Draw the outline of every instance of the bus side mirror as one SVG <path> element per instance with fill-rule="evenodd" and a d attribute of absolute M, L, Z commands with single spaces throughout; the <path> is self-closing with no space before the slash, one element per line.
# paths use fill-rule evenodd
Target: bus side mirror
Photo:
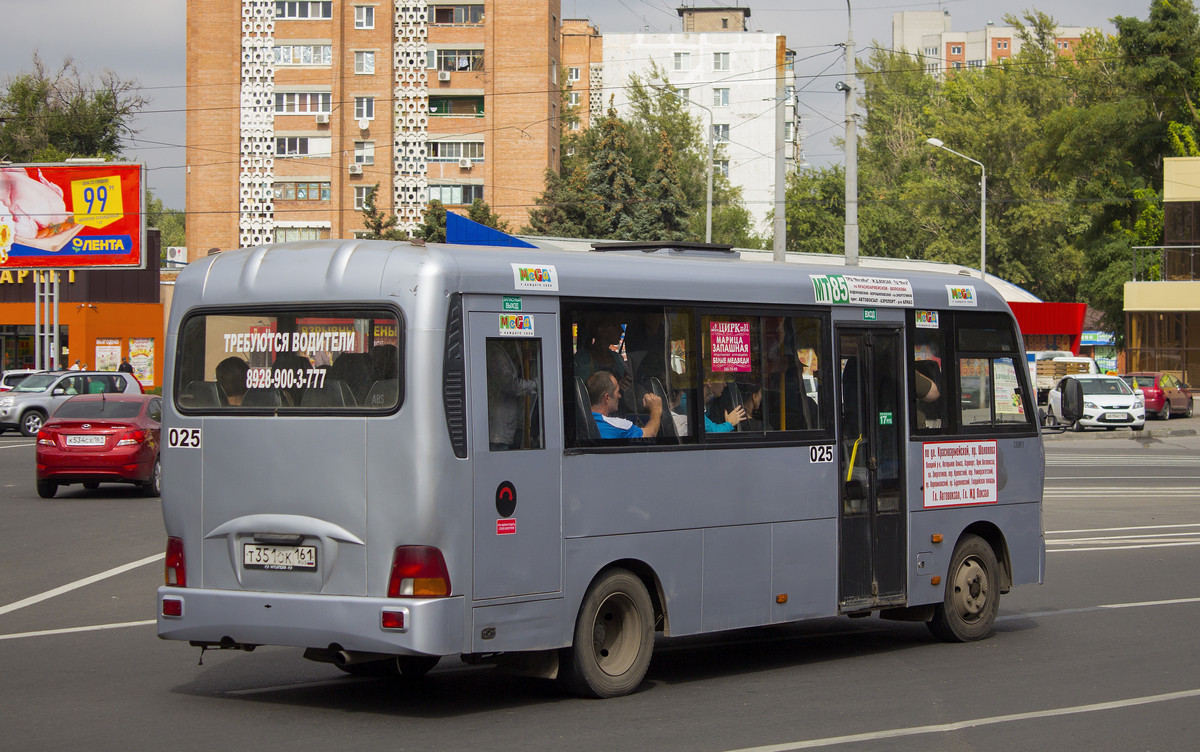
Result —
<path fill-rule="evenodd" d="M 1083 413 L 1083 392 L 1081 383 L 1075 379 L 1068 379 L 1063 385 L 1061 405 L 1062 416 L 1068 424 L 1073 423 L 1081 418 Z"/>

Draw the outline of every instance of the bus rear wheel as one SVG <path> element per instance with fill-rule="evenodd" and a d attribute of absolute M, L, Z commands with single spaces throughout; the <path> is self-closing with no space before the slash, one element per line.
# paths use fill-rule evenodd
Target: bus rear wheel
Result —
<path fill-rule="evenodd" d="M 944 642 L 965 642 L 983 639 L 991 632 L 997 615 L 1000 592 L 1000 581 L 996 557 L 990 545 L 977 535 L 965 535 L 955 548 L 948 574 L 943 603 L 935 607 L 934 615 L 928 626 L 933 635 Z"/>
<path fill-rule="evenodd" d="M 615 569 L 608 572 L 591 586 L 581 605 L 575 626 L 573 646 L 564 650 L 560 658 L 559 679 L 570 693 L 584 697 L 607 698 L 628 694 L 640 685 L 649 667 L 654 642 L 654 611 L 649 595 L 642 581 L 632 573 L 623 569 Z"/>

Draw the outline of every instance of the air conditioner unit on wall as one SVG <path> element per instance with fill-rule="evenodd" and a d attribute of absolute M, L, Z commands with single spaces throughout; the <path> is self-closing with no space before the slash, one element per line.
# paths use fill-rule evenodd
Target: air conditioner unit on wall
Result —
<path fill-rule="evenodd" d="M 330 121 L 330 115 L 327 113 L 319 113 L 315 115 L 315 120 L 317 124 L 328 124 Z"/>
<path fill-rule="evenodd" d="M 350 164 L 348 168 L 349 174 L 354 175 L 361 175 L 363 172 L 363 168 L 361 164 Z"/>
<path fill-rule="evenodd" d="M 166 260 L 170 262 L 179 263 L 187 263 L 187 247 L 168 246 L 166 249 Z"/>
<path fill-rule="evenodd" d="M 473 161 L 468 158 L 461 158 L 458 163 L 459 167 L 465 169 L 470 169 L 473 165 Z"/>
<path fill-rule="evenodd" d="M 442 81 L 447 82 L 451 80 L 451 76 L 449 71 L 438 71 L 437 77 L 438 81 Z"/>

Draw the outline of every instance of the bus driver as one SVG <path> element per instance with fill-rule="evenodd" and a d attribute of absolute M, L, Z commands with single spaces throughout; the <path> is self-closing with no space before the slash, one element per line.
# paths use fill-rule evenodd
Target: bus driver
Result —
<path fill-rule="evenodd" d="M 662 402 L 660 397 L 648 391 L 644 394 L 642 404 L 650 411 L 650 417 L 645 426 L 640 429 L 628 420 L 610 417 L 616 410 L 621 400 L 621 388 L 614 374 L 608 371 L 597 371 L 587 379 L 586 386 L 591 405 L 592 418 L 596 422 L 601 439 L 629 439 L 655 436 L 659 429 L 662 416 Z"/>

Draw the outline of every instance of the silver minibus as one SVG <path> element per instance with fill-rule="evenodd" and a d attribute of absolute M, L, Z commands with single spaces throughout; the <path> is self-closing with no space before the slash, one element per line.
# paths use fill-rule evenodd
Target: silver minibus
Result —
<path fill-rule="evenodd" d="M 974 641 L 991 633 L 1002 592 L 1043 579 L 1043 446 L 1020 332 L 1003 298 L 978 278 L 865 265 L 753 261 L 724 246 L 618 242 L 586 251 L 325 240 L 223 252 L 191 263 L 177 278 L 167 334 L 162 502 L 167 535 L 165 585 L 158 590 L 158 635 L 211 650 L 287 646 L 352 673 L 422 675 L 444 657 L 498 663 L 559 680 L 575 695 L 607 697 L 633 692 L 647 672 L 656 639 L 842 615 L 925 621 L 939 640 Z"/>

